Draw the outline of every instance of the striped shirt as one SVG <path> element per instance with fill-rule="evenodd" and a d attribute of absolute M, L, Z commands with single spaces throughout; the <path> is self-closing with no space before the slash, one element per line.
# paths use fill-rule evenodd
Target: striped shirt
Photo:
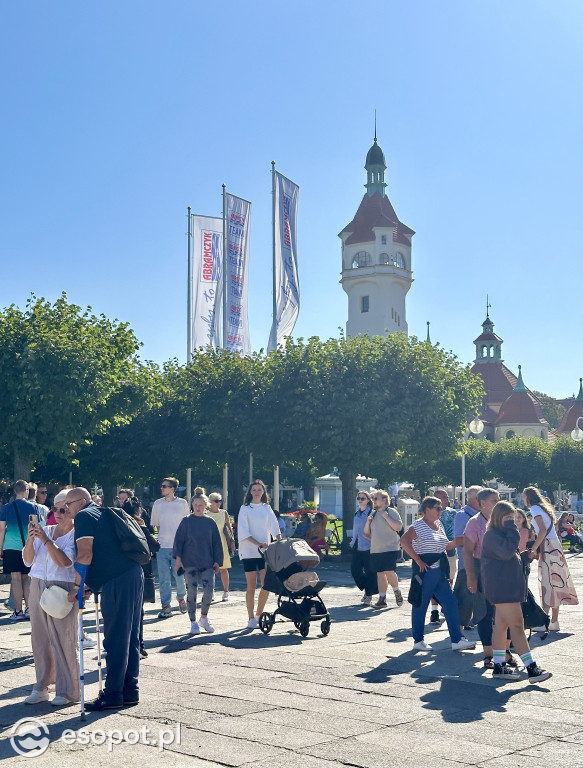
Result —
<path fill-rule="evenodd" d="M 436 522 L 437 529 L 435 530 L 428 525 L 422 518 L 413 524 L 417 537 L 412 540 L 412 547 L 417 554 L 440 554 L 445 551 L 446 547 L 449 542 L 442 523 L 438 519 Z M 429 567 L 432 568 L 439 568 L 439 560 Z"/>

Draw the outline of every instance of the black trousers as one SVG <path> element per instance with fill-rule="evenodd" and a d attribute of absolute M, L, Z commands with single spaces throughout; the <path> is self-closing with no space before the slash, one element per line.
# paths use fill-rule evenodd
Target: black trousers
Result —
<path fill-rule="evenodd" d="M 377 578 L 376 573 L 370 571 L 370 552 L 353 549 L 353 555 L 351 565 L 351 573 L 357 587 L 361 590 L 365 590 L 365 595 L 370 596 L 378 593 Z"/>
<path fill-rule="evenodd" d="M 141 566 L 137 563 L 131 569 L 105 583 L 102 588 L 101 606 L 104 624 L 104 647 L 107 653 L 107 674 L 105 682 L 105 692 L 108 698 L 114 699 L 118 702 L 137 693 L 140 657 L 140 644 L 139 639 L 143 597 L 143 588 L 144 578 Z"/>

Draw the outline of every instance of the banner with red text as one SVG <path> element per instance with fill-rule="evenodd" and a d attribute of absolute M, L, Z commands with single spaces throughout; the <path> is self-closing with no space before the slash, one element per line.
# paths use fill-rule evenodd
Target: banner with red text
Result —
<path fill-rule="evenodd" d="M 220 348 L 223 251 L 223 223 L 221 218 L 192 215 L 193 242 L 192 247 L 193 258 L 192 271 L 192 347 L 190 354 L 199 347 Z"/>
<path fill-rule="evenodd" d="M 284 343 L 284 338 L 292 333 L 299 311 L 300 294 L 297 261 L 297 215 L 299 187 L 280 173 L 274 172 L 274 260 L 275 314 L 268 347 L 269 351 Z"/>
<path fill-rule="evenodd" d="M 225 197 L 225 230 L 226 236 L 225 253 L 226 257 L 225 266 L 226 272 L 225 295 L 225 336 L 222 348 L 245 355 L 250 354 L 251 350 L 248 317 L 249 242 L 251 203 L 228 193 Z"/>

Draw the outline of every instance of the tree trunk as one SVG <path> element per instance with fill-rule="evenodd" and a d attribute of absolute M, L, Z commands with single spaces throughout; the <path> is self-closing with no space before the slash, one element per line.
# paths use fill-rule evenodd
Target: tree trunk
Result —
<path fill-rule="evenodd" d="M 227 458 L 228 463 L 229 481 L 228 510 L 229 514 L 236 517 L 237 514 L 243 501 L 243 493 L 242 495 L 243 486 L 247 481 L 242 479 L 247 466 L 239 455 L 229 454 Z"/>
<path fill-rule="evenodd" d="M 353 529 L 356 500 L 355 502 L 356 492 L 356 473 L 350 470 L 341 470 L 342 494 L 343 522 L 343 532 L 342 553 L 347 552 L 349 540 L 348 531 Z"/>
<path fill-rule="evenodd" d="M 14 449 L 14 454 L 13 458 L 14 464 L 14 481 L 21 480 L 30 481 L 32 461 L 27 457 L 23 456 L 19 453 L 18 449 Z"/>

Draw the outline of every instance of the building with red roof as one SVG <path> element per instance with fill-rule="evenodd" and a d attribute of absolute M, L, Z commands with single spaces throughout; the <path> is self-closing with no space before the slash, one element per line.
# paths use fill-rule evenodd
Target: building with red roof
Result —
<path fill-rule="evenodd" d="M 366 192 L 353 219 L 339 234 L 342 241 L 342 271 L 341 284 L 348 297 L 348 317 L 346 332 L 349 337 L 360 334 L 381 335 L 400 331 L 407 333 L 406 306 L 406 296 L 412 283 L 411 242 L 414 231 L 400 221 L 386 193 L 385 173 L 386 167 L 385 156 L 378 144 L 375 130 L 374 143 L 367 153 L 365 167 L 367 174 Z"/>

